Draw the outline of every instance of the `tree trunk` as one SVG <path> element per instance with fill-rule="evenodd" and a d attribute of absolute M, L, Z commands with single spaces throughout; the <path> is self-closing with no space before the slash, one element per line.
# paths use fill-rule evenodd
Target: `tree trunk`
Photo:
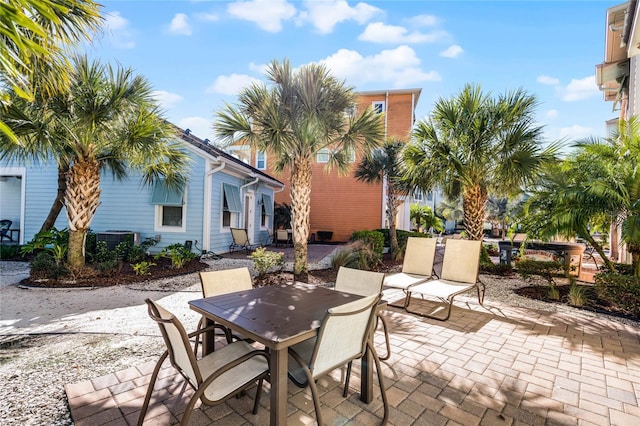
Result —
<path fill-rule="evenodd" d="M 67 188 L 65 199 L 70 233 L 68 255 L 69 266 L 73 269 L 81 269 L 85 264 L 84 244 L 86 235 L 100 200 L 100 166 L 97 160 L 91 156 L 83 158 L 78 158 L 70 168 L 67 178 Z"/>
<path fill-rule="evenodd" d="M 485 213 L 485 207 L 488 197 L 487 191 L 477 184 L 467 188 L 466 188 L 463 194 L 463 202 L 464 224 L 470 240 L 482 241 L 484 236 L 483 233 L 483 228 Z"/>
<path fill-rule="evenodd" d="M 311 183 L 312 172 L 311 171 L 311 161 L 308 157 L 301 159 L 297 159 L 292 168 L 291 173 L 290 190 L 292 206 L 292 216 L 294 251 L 294 280 L 301 282 L 308 282 L 308 249 L 307 245 L 310 229 L 310 205 Z"/>
<path fill-rule="evenodd" d="M 610 236 L 609 240 L 610 246 L 610 259 L 613 261 L 619 261 L 619 226 L 616 220 L 618 219 L 614 217 L 614 219 L 611 224 L 610 229 Z"/>
<path fill-rule="evenodd" d="M 393 258 L 398 254 L 399 250 L 396 228 L 396 220 L 397 210 L 400 203 L 393 186 L 389 185 L 387 187 L 388 196 L 387 203 L 387 219 L 389 223 L 390 251 Z"/>
<path fill-rule="evenodd" d="M 69 164 L 58 165 L 58 176 L 57 195 L 43 224 L 39 232 L 47 231 L 53 228 L 62 208 L 64 205 L 64 198 L 67 186 L 66 180 L 69 169 Z"/>

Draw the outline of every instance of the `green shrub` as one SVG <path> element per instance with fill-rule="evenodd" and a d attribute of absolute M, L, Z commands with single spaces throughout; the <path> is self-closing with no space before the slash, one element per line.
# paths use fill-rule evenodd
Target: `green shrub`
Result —
<path fill-rule="evenodd" d="M 0 245 L 0 259 L 7 260 L 15 259 L 21 257 L 21 250 L 20 246 L 16 245 Z"/>
<path fill-rule="evenodd" d="M 630 314 L 636 317 L 640 317 L 640 279 L 631 276 L 613 273 L 600 273 L 595 276 L 595 288 L 598 295 L 601 299 L 608 301 L 614 305 L 619 307 L 625 314 Z"/>
<path fill-rule="evenodd" d="M 146 261 L 142 261 L 134 264 L 131 264 L 131 266 L 134 271 L 136 275 L 150 275 L 150 269 L 151 267 L 156 265 L 155 263 Z"/>
<path fill-rule="evenodd" d="M 33 240 L 22 246 L 21 251 L 22 254 L 28 254 L 43 250 L 48 251 L 55 260 L 57 265 L 60 265 L 64 263 L 68 247 L 69 233 L 68 229 L 58 230 L 54 227 L 47 231 L 43 231 L 36 234 Z"/>
<path fill-rule="evenodd" d="M 105 241 L 98 241 L 96 244 L 96 248 L 92 260 L 92 262 L 97 269 L 103 272 L 107 271 L 114 268 L 118 265 L 118 259 L 116 251 L 109 249 Z"/>
<path fill-rule="evenodd" d="M 53 254 L 47 251 L 40 251 L 30 263 L 30 277 L 33 279 L 56 279 L 68 275 L 69 273 L 68 269 L 62 264 L 58 263 Z"/>
<path fill-rule="evenodd" d="M 429 233 L 424 233 L 412 231 L 400 230 L 396 230 L 397 240 L 398 238 L 398 245 L 403 253 L 406 246 L 407 239 L 410 237 L 417 237 L 428 238 L 433 236 Z M 388 228 L 383 228 L 374 230 L 383 234 L 384 238 L 384 247 L 390 247 L 390 236 Z"/>
<path fill-rule="evenodd" d="M 254 268 L 259 278 L 274 268 L 281 270 L 284 264 L 283 252 L 278 252 L 268 251 L 264 248 L 260 247 L 253 251 L 249 257 L 254 261 Z"/>
<path fill-rule="evenodd" d="M 524 260 L 516 262 L 516 267 L 517 271 L 523 278 L 527 278 L 533 275 L 538 275 L 543 277 L 552 283 L 554 275 L 555 276 L 564 274 L 564 264 L 560 261 L 546 261 Z"/>
<path fill-rule="evenodd" d="M 575 278 L 571 277 L 570 279 L 571 283 L 568 295 L 569 303 L 574 306 L 579 307 L 584 306 L 588 299 L 587 294 L 587 287 L 583 286 L 577 285 Z"/>
<path fill-rule="evenodd" d="M 615 267 L 617 273 L 621 275 L 625 275 L 632 276 L 633 274 L 633 265 L 631 264 L 614 263 L 614 267 Z M 606 265 L 602 265 L 599 269 L 603 272 L 610 272 L 606 267 Z"/>
<path fill-rule="evenodd" d="M 334 270 L 338 270 L 340 267 L 344 267 L 355 268 L 358 263 L 358 257 L 356 252 L 352 248 L 348 246 L 340 250 L 333 254 L 331 261 L 332 267 Z"/>
<path fill-rule="evenodd" d="M 511 265 L 507 264 L 495 264 L 491 262 L 489 263 L 482 263 L 481 261 L 480 267 L 480 271 L 483 273 L 500 276 L 508 276 L 513 273 L 513 269 Z"/>
<path fill-rule="evenodd" d="M 369 245 L 371 249 L 381 257 L 383 252 L 384 246 L 384 236 L 381 232 L 377 231 L 372 231 L 364 230 L 362 231 L 357 231 L 353 232 L 351 239 L 353 241 L 361 241 Z"/>
<path fill-rule="evenodd" d="M 146 255 L 145 250 L 141 245 L 134 245 L 129 248 L 129 250 L 126 259 L 129 262 L 134 263 L 138 263 L 142 262 L 146 259 Z"/>
<path fill-rule="evenodd" d="M 177 243 L 168 246 L 155 256 L 156 259 L 163 258 L 161 257 L 169 258 L 173 269 L 182 269 L 186 263 L 198 257 L 198 256 L 189 250 L 184 244 Z"/>

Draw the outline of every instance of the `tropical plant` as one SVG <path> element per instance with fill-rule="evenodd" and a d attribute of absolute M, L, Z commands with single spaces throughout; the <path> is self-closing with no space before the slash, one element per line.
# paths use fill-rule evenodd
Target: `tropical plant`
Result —
<path fill-rule="evenodd" d="M 146 261 L 142 261 L 134 264 L 131 264 L 131 266 L 134 271 L 136 275 L 149 275 L 151 274 L 150 269 L 152 266 L 156 266 L 156 264 L 152 262 Z"/>
<path fill-rule="evenodd" d="M 430 117 L 419 122 L 414 130 L 412 144 L 407 148 L 406 163 L 409 170 L 409 178 L 415 187 L 428 192 L 437 186 L 442 188 L 446 196 L 451 199 L 462 197 L 465 227 L 471 240 L 482 240 L 486 205 L 489 194 L 506 195 L 517 193 L 534 181 L 544 163 L 555 158 L 558 146 L 554 143 L 543 149 L 540 145 L 542 141 L 542 127 L 535 124 L 534 114 L 537 103 L 536 98 L 519 89 L 494 98 L 483 93 L 479 85 L 475 86 L 467 84 L 455 97 L 438 99 Z"/>
<path fill-rule="evenodd" d="M 454 222 L 454 228 L 457 228 L 457 225 L 463 221 L 464 215 L 462 199 L 460 198 L 454 199 L 450 199 L 445 197 L 438 205 L 436 208 L 436 216 L 443 218 L 445 220 Z"/>
<path fill-rule="evenodd" d="M 257 150 L 270 152 L 275 160 L 275 170 L 281 172 L 287 169 L 290 175 L 290 191 L 292 206 L 294 249 L 294 279 L 302 281 L 308 281 L 307 242 L 309 238 L 310 203 L 312 167 L 316 154 L 321 150 L 329 150 L 328 168 L 334 167 L 344 174 L 351 168 L 350 160 L 354 152 L 369 152 L 382 143 L 384 133 L 383 124 L 379 115 L 369 108 L 358 115 L 348 113 L 356 102 L 356 95 L 353 89 L 331 75 L 326 66 L 317 64 L 304 65 L 294 72 L 288 60 L 282 62 L 272 61 L 267 68 L 268 83 L 254 83 L 240 92 L 237 106 L 228 105 L 217 113 L 214 128 L 217 135 L 229 144 L 242 140 Z"/>
<path fill-rule="evenodd" d="M 292 220 L 291 206 L 285 203 L 280 204 L 275 202 L 274 209 L 274 229 L 291 229 L 291 218 Z"/>
<path fill-rule="evenodd" d="M 155 259 L 166 258 L 170 259 L 172 268 L 175 269 L 182 269 L 186 263 L 199 257 L 183 244 L 176 243 L 170 245 L 166 247 L 160 252 L 155 255 Z"/>
<path fill-rule="evenodd" d="M 369 183 L 377 183 L 386 182 L 386 209 L 387 221 L 390 232 L 390 251 L 392 255 L 398 253 L 399 249 L 396 232 L 396 218 L 399 206 L 403 203 L 402 196 L 409 194 L 409 189 L 401 179 L 404 174 L 403 151 L 406 145 L 404 142 L 397 140 L 387 140 L 381 148 L 375 150 L 368 156 L 364 156 L 357 166 L 354 175 L 357 180 Z"/>
<path fill-rule="evenodd" d="M 184 185 L 188 157 L 175 141 L 176 129 L 162 118 L 148 82 L 143 77 L 134 75 L 131 69 L 117 69 L 90 61 L 85 57 L 75 57 L 69 88 L 43 103 L 38 102 L 28 103 L 14 95 L 12 105 L 4 111 L 3 119 L 18 135 L 19 143 L 15 143 L 8 138 L 0 138 L 0 157 L 19 160 L 55 158 L 58 164 L 68 166 L 65 182 L 64 200 L 70 228 L 68 261 L 72 268 L 81 268 L 85 264 L 84 249 L 85 237 L 100 201 L 101 169 L 109 170 L 115 179 L 124 179 L 131 170 L 140 171 L 144 185 L 164 178 L 167 185 Z"/>
<path fill-rule="evenodd" d="M 410 204 L 410 219 L 415 222 L 417 231 L 420 232 L 428 230 L 433 230 L 433 232 L 440 233 L 444 231 L 444 225 L 441 218 L 437 217 L 430 207 L 418 204 Z"/>
<path fill-rule="evenodd" d="M 57 265 L 62 265 L 68 251 L 69 233 L 68 229 L 58 230 L 55 228 L 50 229 L 50 230 L 37 233 L 31 241 L 21 247 L 21 254 L 29 254 L 40 251 L 46 251 L 53 257 Z"/>
<path fill-rule="evenodd" d="M 281 252 L 268 251 L 264 246 L 253 251 L 249 257 L 252 259 L 254 268 L 258 277 L 262 277 L 269 271 L 275 268 L 280 271 L 284 265 L 284 254 Z"/>

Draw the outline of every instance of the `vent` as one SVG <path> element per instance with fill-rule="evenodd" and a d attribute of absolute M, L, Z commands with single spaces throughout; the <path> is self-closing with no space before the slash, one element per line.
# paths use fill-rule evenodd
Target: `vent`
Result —
<path fill-rule="evenodd" d="M 123 242 L 129 241 L 135 245 L 140 245 L 140 233 L 124 230 L 108 230 L 100 233 L 96 233 L 96 240 L 106 242 L 109 250 L 114 250 L 117 245 Z"/>

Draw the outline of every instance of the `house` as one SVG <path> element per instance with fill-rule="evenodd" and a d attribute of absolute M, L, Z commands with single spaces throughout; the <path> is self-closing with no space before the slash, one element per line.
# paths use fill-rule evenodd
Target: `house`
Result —
<path fill-rule="evenodd" d="M 340 176 L 336 170 L 327 171 L 325 167 L 328 159 L 328 151 L 318 154 L 312 170 L 311 212 L 310 217 L 310 234 L 315 236 L 315 240 L 348 241 L 355 230 L 370 230 L 389 227 L 386 221 L 386 198 L 384 193 L 383 184 L 369 184 L 357 181 L 353 176 L 353 172 L 361 157 L 361 153 L 354 153 L 352 171 Z M 359 92 L 355 111 L 359 112 L 370 106 L 379 113 L 383 114 L 385 138 L 394 138 L 408 142 L 415 119 L 415 110 L 422 89 L 402 89 Z M 235 145 L 226 148 L 231 154 L 265 172 L 273 174 L 289 186 L 288 171 L 278 176 L 269 160 L 269 153 L 251 151 L 247 145 Z M 398 229 L 410 230 L 409 204 L 413 201 L 408 197 L 400 208 L 396 222 Z M 289 191 L 275 193 L 275 202 L 291 204 Z"/>
<path fill-rule="evenodd" d="M 603 63 L 596 65 L 596 81 L 604 96 L 604 100 L 613 103 L 612 111 L 618 111 L 618 116 L 606 122 L 607 133 L 610 134 L 617 129 L 619 120 L 626 120 L 633 116 L 640 116 L 640 7 L 636 0 L 632 0 L 607 9 L 605 23 L 605 50 Z M 620 262 L 631 261 L 624 245 L 619 246 L 616 238 L 611 238 L 611 258 Z M 611 235 L 620 235 L 615 222 L 612 226 Z"/>
<path fill-rule="evenodd" d="M 284 184 L 266 173 L 251 166 L 198 138 L 188 130 L 177 129 L 180 140 L 191 159 L 188 181 L 182 190 L 170 191 L 160 183 L 150 187 L 142 185 L 139 175 L 131 174 L 123 181 L 115 181 L 109 172 L 103 172 L 101 179 L 101 203 L 91 224 L 91 229 L 101 239 L 110 242 L 132 233 L 137 243 L 151 237 L 158 243 L 149 250 L 155 252 L 171 244 L 191 242 L 193 251 L 228 252 L 232 239 L 230 229 L 234 227 L 247 228 L 251 243 L 261 243 L 266 241 L 273 226 L 273 213 L 274 193 L 284 190 Z M 56 196 L 57 186 L 57 168 L 55 162 L 19 164 L 2 161 L 0 165 L 0 218 L 12 220 L 16 238 L 20 244 L 30 241 L 40 229 Z M 64 208 L 55 225 L 59 230 L 68 227 Z"/>

